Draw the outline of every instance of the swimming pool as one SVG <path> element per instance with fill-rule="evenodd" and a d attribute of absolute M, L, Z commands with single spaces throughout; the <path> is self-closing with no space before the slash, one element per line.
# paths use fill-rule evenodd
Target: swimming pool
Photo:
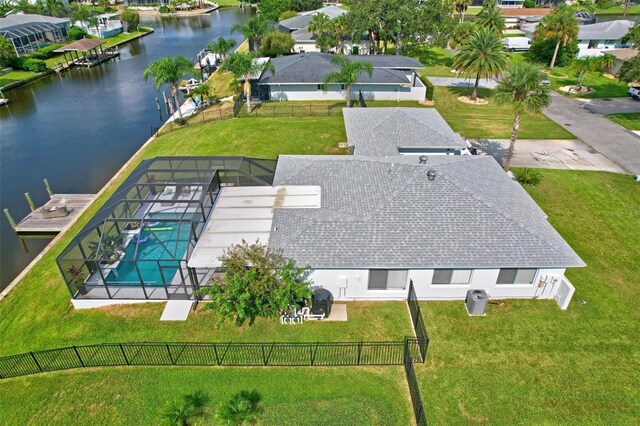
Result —
<path fill-rule="evenodd" d="M 140 243 L 130 242 L 127 246 L 123 257 L 115 269 L 110 271 L 106 278 L 108 284 L 129 285 L 140 285 L 140 276 L 145 286 L 163 286 L 163 281 L 169 284 L 177 272 L 188 246 L 191 235 L 190 230 L 190 222 L 162 222 L 155 227 L 143 229 L 139 235 Z"/>

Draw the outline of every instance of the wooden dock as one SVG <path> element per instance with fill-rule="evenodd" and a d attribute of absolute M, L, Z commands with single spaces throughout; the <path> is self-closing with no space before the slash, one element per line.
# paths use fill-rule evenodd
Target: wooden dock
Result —
<path fill-rule="evenodd" d="M 71 221 L 75 220 L 93 200 L 96 194 L 53 194 L 48 202 L 44 205 L 35 209 L 15 225 L 12 223 L 13 228 L 17 235 L 24 237 L 48 236 L 57 234 L 63 230 Z M 64 206 L 70 211 L 69 214 L 58 217 L 47 217 L 45 211 L 54 207 L 59 208 Z"/>

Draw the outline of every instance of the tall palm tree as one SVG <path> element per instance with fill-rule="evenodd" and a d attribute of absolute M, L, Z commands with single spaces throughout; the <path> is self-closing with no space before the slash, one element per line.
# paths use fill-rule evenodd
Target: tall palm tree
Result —
<path fill-rule="evenodd" d="M 459 23 L 463 23 L 464 21 L 464 14 L 470 5 L 472 4 L 473 0 L 453 0 L 454 7 L 457 12 L 458 12 L 459 16 Z"/>
<path fill-rule="evenodd" d="M 237 45 L 236 41 L 233 39 L 227 39 L 220 37 L 215 41 L 210 43 L 205 47 L 217 55 L 223 60 L 227 57 L 229 52 Z"/>
<path fill-rule="evenodd" d="M 556 39 L 556 44 L 549 68 L 551 70 L 554 68 L 558 53 L 560 47 L 568 42 L 577 38 L 578 32 L 578 22 L 576 18 L 574 10 L 569 6 L 565 4 L 561 4 L 555 7 L 549 15 L 546 15 L 536 29 L 535 36 L 545 39 Z"/>
<path fill-rule="evenodd" d="M 249 19 L 243 24 L 236 24 L 232 26 L 231 31 L 232 32 L 240 31 L 249 42 L 253 49 L 252 50 L 257 53 L 259 49 L 261 38 L 267 34 L 273 27 L 273 22 L 260 14 Z"/>
<path fill-rule="evenodd" d="M 518 62 L 511 65 L 507 70 L 498 84 L 495 95 L 493 99 L 500 105 L 510 105 L 514 113 L 514 119 L 511 138 L 508 153 L 503 165 L 505 171 L 508 171 L 513 154 L 520 126 L 521 114 L 526 111 L 533 112 L 539 112 L 543 109 L 551 104 L 550 90 L 548 85 L 541 83 L 547 78 L 536 66 L 526 62 Z"/>
<path fill-rule="evenodd" d="M 337 42 L 337 52 L 340 54 L 344 54 L 344 38 L 351 33 L 348 21 L 346 15 L 342 15 L 337 17 L 330 22 L 328 30 L 329 34 L 335 38 Z"/>
<path fill-rule="evenodd" d="M 222 64 L 221 69 L 232 72 L 235 76 L 237 80 L 243 80 L 244 92 L 247 102 L 247 107 L 249 114 L 251 111 L 251 87 L 250 80 L 251 76 L 258 76 L 267 70 L 275 72 L 273 65 L 270 61 L 264 62 L 257 62 L 257 55 L 254 53 L 235 52 L 230 54 L 226 61 Z"/>
<path fill-rule="evenodd" d="M 46 13 L 52 15 L 50 16 L 56 17 L 61 16 L 65 11 L 66 13 L 66 8 L 64 4 L 63 4 L 61 0 L 44 0 L 44 9 Z"/>
<path fill-rule="evenodd" d="M 481 78 L 488 79 L 498 77 L 505 69 L 507 65 L 507 54 L 504 50 L 504 46 L 494 32 L 485 28 L 481 28 L 466 42 L 454 57 L 453 68 L 459 73 L 467 77 L 475 77 L 475 82 L 472 94 L 470 100 L 476 100 L 479 82 Z"/>
<path fill-rule="evenodd" d="M 321 13 L 312 16 L 308 26 L 309 31 L 316 36 L 316 46 L 324 53 L 337 44 L 328 36 L 332 21 L 330 17 Z"/>
<path fill-rule="evenodd" d="M 323 88 L 326 90 L 328 84 L 333 83 L 345 84 L 347 107 L 351 107 L 351 99 L 352 85 L 356 83 L 359 75 L 366 72 L 370 78 L 373 73 L 373 68 L 371 63 L 362 61 L 353 61 L 342 55 L 337 55 L 332 58 L 332 63 L 340 68 L 340 70 L 327 74 L 324 79 Z"/>
<path fill-rule="evenodd" d="M 252 425 L 256 423 L 263 409 L 260 404 L 262 397 L 256 390 L 252 391 L 242 391 L 235 395 L 227 402 L 220 407 L 216 413 L 216 417 L 221 424 L 232 426 L 243 425 Z"/>
<path fill-rule="evenodd" d="M 165 84 L 169 84 L 172 98 L 174 102 L 180 118 L 182 118 L 178 96 L 179 90 L 179 82 L 184 76 L 193 74 L 194 69 L 192 63 L 186 58 L 182 56 L 168 57 L 157 60 L 147 67 L 143 74 L 145 81 L 152 76 L 155 88 L 158 90 Z"/>
<path fill-rule="evenodd" d="M 495 2 L 491 2 L 484 5 L 481 11 L 476 15 L 475 23 L 480 27 L 488 29 L 501 38 L 505 27 L 505 20 L 502 15 L 500 9 Z"/>

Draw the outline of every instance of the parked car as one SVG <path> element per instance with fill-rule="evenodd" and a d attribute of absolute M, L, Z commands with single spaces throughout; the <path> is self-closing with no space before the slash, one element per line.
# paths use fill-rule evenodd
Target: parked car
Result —
<path fill-rule="evenodd" d="M 640 99 L 640 86 L 633 86 L 629 87 L 627 94 L 635 99 Z"/>
<path fill-rule="evenodd" d="M 530 49 L 531 40 L 526 37 L 505 37 L 502 41 L 505 46 L 505 48 L 511 52 L 520 51 L 529 51 Z"/>

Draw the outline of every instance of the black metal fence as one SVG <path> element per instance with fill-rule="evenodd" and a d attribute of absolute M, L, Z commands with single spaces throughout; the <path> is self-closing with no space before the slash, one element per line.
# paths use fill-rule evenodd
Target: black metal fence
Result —
<path fill-rule="evenodd" d="M 282 117 L 297 116 L 301 117 L 308 116 L 342 116 L 342 110 L 346 105 L 343 103 L 326 105 L 316 104 L 301 104 L 281 103 L 275 102 L 273 103 L 263 103 L 254 105 L 251 113 L 244 111 L 240 112 L 240 117 Z"/>
<path fill-rule="evenodd" d="M 409 292 L 408 293 L 407 302 L 414 331 L 416 335 L 417 343 L 419 348 L 422 361 L 426 360 L 427 353 L 429 342 L 429 338 L 422 314 L 418 298 L 417 297 L 412 280 L 410 280 Z"/>
<path fill-rule="evenodd" d="M 416 423 L 419 426 L 427 426 L 427 420 L 423 402 L 420 391 L 414 367 L 414 359 L 411 355 L 409 350 L 406 350 L 404 360 L 404 368 L 409 390 L 411 401 Z"/>
<path fill-rule="evenodd" d="M 261 343 L 115 343 L 68 347 L 20 354 L 0 358 L 0 379 L 52 371 L 89 367 L 116 366 L 153 366 L 164 365 L 187 366 L 347 366 L 402 365 L 407 355 L 412 358 L 420 354 L 418 339 L 406 337 L 405 341 L 395 342 L 369 342 Z"/>

